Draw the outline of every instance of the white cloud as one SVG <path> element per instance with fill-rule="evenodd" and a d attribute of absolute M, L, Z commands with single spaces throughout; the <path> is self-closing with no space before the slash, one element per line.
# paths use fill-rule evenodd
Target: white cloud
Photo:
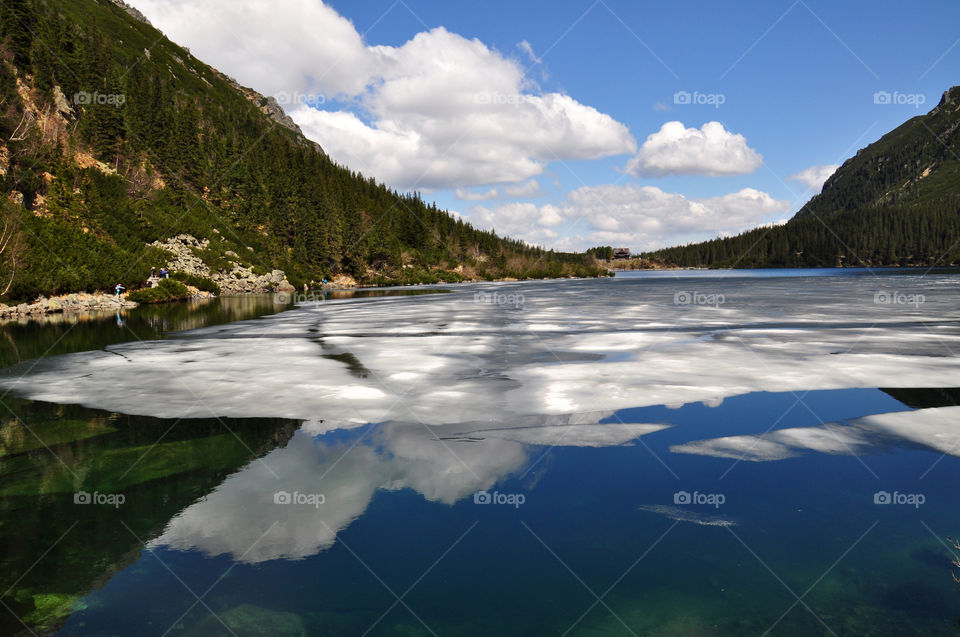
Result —
<path fill-rule="evenodd" d="M 828 165 L 816 165 L 794 174 L 788 177 L 788 181 L 797 181 L 806 185 L 809 190 L 815 194 L 820 192 L 824 183 L 840 166 L 839 164 L 830 164 Z"/>
<path fill-rule="evenodd" d="M 517 46 L 528 56 L 532 63 L 536 64 L 540 64 L 543 60 L 537 56 L 534 51 L 531 44 L 526 40 L 522 40 Z"/>
<path fill-rule="evenodd" d="M 542 195 L 539 182 L 533 179 L 532 179 L 524 183 L 505 187 L 504 191 L 507 196 L 521 198 L 534 198 Z"/>
<path fill-rule="evenodd" d="M 319 111 L 302 104 L 287 110 L 307 136 L 321 144 L 336 161 L 403 189 L 453 188 L 523 181 L 542 174 L 547 162 L 557 159 L 593 159 L 636 151 L 636 142 L 624 124 L 564 94 L 540 92 L 525 76 L 523 65 L 476 39 L 468 39 L 440 27 L 418 34 L 400 46 L 371 46 L 364 42 L 354 25 L 318 0 L 290 0 L 281 4 L 259 0 L 208 0 L 200 4 L 181 0 L 134 0 L 134 4 L 173 39 L 189 47 L 201 58 L 261 92 L 337 96 L 350 110 Z"/>
<path fill-rule="evenodd" d="M 762 164 L 762 156 L 748 146 L 744 136 L 727 131 L 721 123 L 714 121 L 705 123 L 701 129 L 687 128 L 679 120 L 664 123 L 659 131 L 648 136 L 637 155 L 628 161 L 625 170 L 633 176 L 664 176 L 672 174 L 692 174 L 712 176 L 733 175 L 751 173 Z"/>
<path fill-rule="evenodd" d="M 511 202 L 498 205 L 492 208 L 477 206 L 473 208 L 467 220 L 480 227 L 494 229 L 501 235 L 506 235 L 540 245 L 553 242 L 558 236 L 554 228 L 563 224 L 568 218 L 565 210 L 551 204 L 540 206 L 530 203 Z"/>
<path fill-rule="evenodd" d="M 497 199 L 499 196 L 498 190 L 494 188 L 484 192 L 477 192 L 466 189 L 459 188 L 454 192 L 457 199 L 465 201 L 483 201 L 493 199 Z"/>
<path fill-rule="evenodd" d="M 206 0 L 202 3 L 183 0 L 130 0 L 129 4 L 142 11 L 153 24 L 173 40 L 189 48 L 198 58 L 261 92 L 271 96 L 282 91 L 320 92 L 329 95 L 356 95 L 364 90 L 380 63 L 377 53 L 366 46 L 353 24 L 330 7 L 314 0 L 286 0 L 279 2 L 264 0 Z"/>
<path fill-rule="evenodd" d="M 653 186 L 623 185 L 584 186 L 569 193 L 562 205 L 539 206 L 529 203 L 513 202 L 491 207 L 476 206 L 467 219 L 475 224 L 535 243 L 545 243 L 565 249 L 582 249 L 595 245 L 618 244 L 646 250 L 682 242 L 736 233 L 755 227 L 771 215 L 789 212 L 790 203 L 753 188 L 745 188 L 736 192 L 708 198 L 690 199 L 679 193 L 670 193 Z"/>

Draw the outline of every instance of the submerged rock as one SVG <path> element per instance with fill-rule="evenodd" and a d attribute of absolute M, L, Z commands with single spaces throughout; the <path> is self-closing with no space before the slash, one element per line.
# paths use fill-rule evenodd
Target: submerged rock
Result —
<path fill-rule="evenodd" d="M 640 505 L 640 510 L 661 515 L 673 520 L 684 522 L 688 522 L 704 526 L 710 526 L 731 527 L 736 525 L 736 522 L 725 517 L 703 513 L 679 507 L 662 505 Z"/>
<path fill-rule="evenodd" d="M 306 637 L 307 633 L 303 620 L 299 615 L 290 612 L 276 611 L 249 604 L 242 604 L 223 612 L 218 612 L 216 616 L 211 615 L 197 624 L 187 635 L 195 637 Z"/>

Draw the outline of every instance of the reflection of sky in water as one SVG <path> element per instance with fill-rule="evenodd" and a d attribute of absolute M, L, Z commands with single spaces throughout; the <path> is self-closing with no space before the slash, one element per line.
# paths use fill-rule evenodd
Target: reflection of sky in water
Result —
<path fill-rule="evenodd" d="M 623 444 L 643 435 L 664 429 L 667 425 L 620 424 L 551 424 L 540 426 L 528 421 L 521 427 L 490 429 L 443 428 L 443 439 L 420 423 L 391 423 L 366 429 L 351 436 L 310 436 L 300 431 L 284 448 L 276 450 L 229 478 L 208 496 L 176 517 L 155 544 L 184 549 L 196 548 L 210 555 L 226 553 L 245 562 L 304 557 L 330 547 L 338 533 L 364 512 L 377 491 L 411 489 L 430 501 L 451 505 L 479 491 L 492 488 L 499 481 L 526 468 L 532 458 L 528 445 L 596 447 Z M 274 499 L 277 492 L 324 495 L 320 506 L 277 504 Z"/>
<path fill-rule="evenodd" d="M 586 424 L 552 417 L 546 430 L 572 428 L 564 446 L 550 448 L 513 441 L 516 431 L 539 428 L 530 420 L 492 432 L 467 425 L 428 429 L 421 424 L 393 422 L 319 434 L 299 433 L 285 446 L 252 463 L 173 519 L 136 565 L 116 575 L 67 626 L 66 634 L 98 634 L 93 627 L 142 627 L 142 615 L 150 616 L 159 634 L 196 600 L 166 570 L 167 566 L 200 594 L 230 569 L 206 600 L 215 613 L 228 615 L 243 605 L 298 614 L 315 634 L 362 634 L 395 600 L 377 578 L 401 595 L 460 537 L 467 534 L 403 599 L 438 634 L 562 634 L 595 600 L 550 551 L 600 594 L 646 553 L 605 600 L 638 634 L 728 635 L 760 634 L 796 601 L 776 576 L 799 595 L 817 582 L 805 599 L 837 634 L 878 634 L 877 625 L 905 634 L 948 635 L 960 604 L 952 595 L 948 556 L 937 537 L 956 528 L 954 487 L 960 466 L 949 457 L 925 480 L 918 479 L 940 454 L 912 448 L 860 458 L 817 452 L 776 462 L 749 462 L 670 451 L 672 444 L 762 432 L 786 412 L 773 431 L 819 426 L 820 418 L 837 422 L 857 413 L 920 414 L 877 389 L 810 392 L 803 397 L 810 409 L 788 410 L 796 398 L 790 393 L 737 395 L 712 408 L 699 403 L 673 409 L 656 406 L 593 414 L 587 421 L 610 421 L 609 447 L 574 435 Z M 796 606 L 773 634 L 829 634 L 805 609 Z M 397 606 L 371 634 L 428 633 L 402 606 Z M 587 615 L 576 634 L 630 634 L 602 607 Z M 924 492 L 928 502 L 921 508 L 874 505 L 874 491 Z M 479 488 L 526 495 L 522 507 L 474 504 L 472 493 Z M 617 431 L 617 419 L 657 421 L 672 425 L 619 445 L 620 437 L 643 429 Z M 327 497 L 321 506 L 274 504 L 277 491 L 321 492 Z M 679 491 L 725 494 L 723 506 L 676 505 L 672 496 Z M 216 626 L 208 610 L 198 607 L 180 622 L 195 635 Z M 163 599 L 167 616 L 145 606 L 150 599 Z M 454 456 L 437 440 L 440 429 Z"/>

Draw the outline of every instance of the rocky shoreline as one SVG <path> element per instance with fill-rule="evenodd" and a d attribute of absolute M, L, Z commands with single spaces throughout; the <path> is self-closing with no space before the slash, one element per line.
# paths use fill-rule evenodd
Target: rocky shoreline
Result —
<path fill-rule="evenodd" d="M 0 321 L 6 321 L 40 317 L 48 315 L 62 313 L 66 314 L 90 312 L 115 312 L 136 307 L 137 303 L 115 295 L 100 293 L 76 293 L 50 297 L 41 297 L 31 303 L 23 303 L 15 305 L 0 305 Z"/>

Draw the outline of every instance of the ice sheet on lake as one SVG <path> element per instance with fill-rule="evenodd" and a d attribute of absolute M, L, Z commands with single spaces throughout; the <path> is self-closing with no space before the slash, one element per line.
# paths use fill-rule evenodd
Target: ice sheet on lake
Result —
<path fill-rule="evenodd" d="M 841 455 L 864 455 L 876 453 L 895 447 L 911 446 L 924 448 L 945 454 L 960 456 L 960 407 L 954 406 L 873 415 L 851 420 L 845 423 L 828 423 L 820 426 L 782 429 L 759 435 L 728 436 L 671 446 L 672 452 L 754 461 L 780 460 L 811 452 Z"/>
<path fill-rule="evenodd" d="M 187 332 L 169 340 L 117 345 L 100 351 L 58 357 L 9 369 L 0 379 L 0 387 L 30 398 L 161 417 L 256 416 L 300 418 L 336 427 L 403 419 L 434 425 L 472 421 L 507 422 L 523 416 L 558 415 L 661 404 L 676 405 L 698 401 L 715 404 L 730 396 L 755 391 L 796 391 L 866 387 L 960 386 L 960 361 L 949 352 L 960 351 L 957 308 L 949 287 L 934 277 L 845 277 L 762 280 L 606 280 L 459 286 L 452 294 L 331 301 L 252 321 Z M 878 288 L 925 295 L 925 303 L 917 306 L 875 303 Z M 674 304 L 675 294 L 688 288 L 699 294 L 722 294 L 725 302 L 717 307 Z M 523 295 L 520 306 L 475 302 L 474 290 Z"/>

